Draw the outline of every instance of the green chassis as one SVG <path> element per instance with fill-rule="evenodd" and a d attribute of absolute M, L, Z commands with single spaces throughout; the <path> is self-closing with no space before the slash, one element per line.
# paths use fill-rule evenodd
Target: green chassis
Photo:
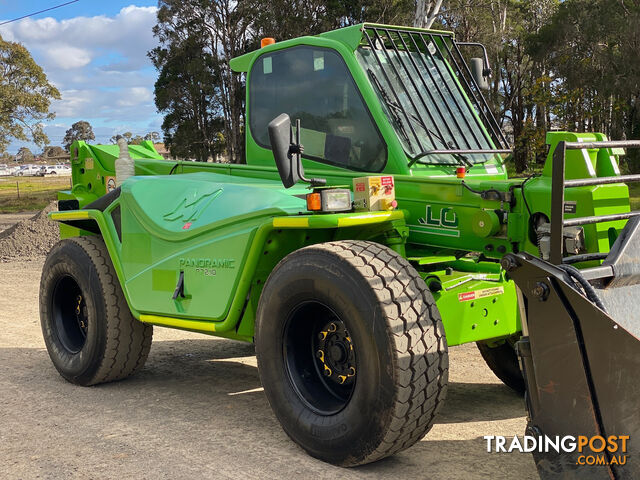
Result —
<path fill-rule="evenodd" d="M 530 214 L 550 215 L 552 152 L 559 141 L 594 141 L 607 139 L 602 134 L 548 133 L 550 151 L 542 175 L 528 180 L 507 178 L 504 160 L 496 154 L 489 162 L 468 167 L 464 188 L 452 165 L 410 163 L 375 91 L 354 53 L 363 40 L 363 24 L 312 37 L 303 37 L 271 45 L 233 60 L 230 65 L 237 72 L 246 72 L 248 85 L 254 63 L 263 55 L 303 44 L 331 49 L 341 55 L 387 147 L 387 162 L 381 174 L 394 175 L 399 211 L 392 212 L 310 215 L 301 196 L 308 191 L 299 185 L 286 191 L 281 185 L 271 150 L 259 146 L 247 128 L 246 143 L 247 165 L 213 164 L 163 161 L 150 142 L 128 147 L 139 175 L 125 182 L 120 196 L 103 210 L 82 209 L 106 193 L 106 186 L 114 179 L 118 146 L 72 144 L 73 190 L 60 192 L 59 198 L 68 210 L 51 214 L 60 224 L 62 238 L 97 233 L 103 236 L 134 317 L 144 322 L 251 341 L 256 307 L 264 283 L 274 266 L 289 253 L 307 245 L 339 239 L 368 239 L 387 245 L 410 259 L 432 290 L 444 323 L 448 345 L 487 340 L 493 344 L 520 332 L 517 288 L 501 268 L 498 260 L 507 253 L 523 251 L 538 255 Z M 629 194 L 625 184 L 568 189 L 565 201 L 574 207 L 566 218 L 629 212 Z M 566 179 L 619 175 L 617 158 L 625 152 L 611 149 L 567 151 Z M 607 252 L 625 222 L 621 220 L 584 227 L 586 252 Z M 329 185 L 351 185 L 352 179 L 369 173 L 354 171 L 302 158 L 308 176 L 326 178 Z M 492 189 L 514 197 L 508 202 L 483 197 L 476 193 Z M 182 272 L 184 276 L 184 297 L 172 298 Z M 436 32 L 448 41 L 454 41 L 450 33 Z"/>

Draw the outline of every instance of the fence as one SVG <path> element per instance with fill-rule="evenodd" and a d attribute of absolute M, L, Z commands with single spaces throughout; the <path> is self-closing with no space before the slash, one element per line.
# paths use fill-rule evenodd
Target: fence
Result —
<path fill-rule="evenodd" d="M 55 199 L 57 191 L 71 188 L 72 184 L 71 177 L 67 176 L 27 177 L 20 177 L 8 176 L 6 177 L 0 177 L 0 203 L 6 203 L 29 199 Z"/>

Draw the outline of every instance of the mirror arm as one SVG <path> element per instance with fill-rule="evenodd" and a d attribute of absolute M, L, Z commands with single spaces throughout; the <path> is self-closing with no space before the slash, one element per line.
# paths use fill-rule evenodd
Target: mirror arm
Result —
<path fill-rule="evenodd" d="M 484 64 L 483 76 L 489 78 L 492 74 L 492 70 L 489 63 L 489 59 L 487 50 L 485 45 L 481 43 L 477 42 L 455 42 L 459 46 L 463 46 L 478 47 L 483 50 Z"/>
<path fill-rule="evenodd" d="M 301 143 L 300 139 L 301 129 L 301 120 L 296 118 L 296 143 L 291 143 L 288 154 L 297 162 L 300 179 L 304 182 L 309 183 L 311 188 L 326 185 L 326 179 L 316 178 L 307 179 L 304 175 L 303 172 L 301 156 L 304 151 L 304 147 Z M 293 138 L 293 128 L 291 134 L 291 138 Z"/>
<path fill-rule="evenodd" d="M 274 158 L 282 183 L 285 188 L 290 188 L 299 180 L 309 183 L 312 189 L 326 184 L 326 179 L 309 179 L 305 178 L 302 163 L 302 155 L 304 151 L 300 138 L 301 134 L 301 124 L 300 119 L 296 119 L 296 126 L 295 143 L 294 140 L 294 134 L 289 115 L 284 112 L 272 120 L 268 125 L 268 133 Z"/>

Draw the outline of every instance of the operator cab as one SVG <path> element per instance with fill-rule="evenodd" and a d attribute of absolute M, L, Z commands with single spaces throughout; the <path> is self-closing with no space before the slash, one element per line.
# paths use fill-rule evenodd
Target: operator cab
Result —
<path fill-rule="evenodd" d="M 305 146 L 303 157 L 308 160 L 356 171 L 382 172 L 392 156 L 409 167 L 423 165 L 471 167 L 477 164 L 502 162 L 497 154 L 510 152 L 507 142 L 481 93 L 490 72 L 486 52 L 483 59 L 472 59 L 470 69 L 460 51 L 460 46 L 449 33 L 363 24 L 358 26 L 359 41 L 353 43 L 354 53 L 349 57 L 331 42 L 316 40 L 330 37 L 332 32 L 311 38 L 305 43 L 268 45 L 265 52 L 257 51 L 248 71 L 248 150 L 258 147 L 271 150 L 267 125 L 282 113 L 301 122 L 300 142 Z"/>

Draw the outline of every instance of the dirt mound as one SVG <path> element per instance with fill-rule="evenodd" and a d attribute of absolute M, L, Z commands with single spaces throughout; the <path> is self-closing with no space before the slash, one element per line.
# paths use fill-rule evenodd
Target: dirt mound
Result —
<path fill-rule="evenodd" d="M 41 211 L 37 213 L 32 217 L 17 223 L 4 231 L 0 232 L 0 261 L 5 261 L 18 259 L 25 260 L 30 260 L 46 255 L 53 245 L 57 243 L 59 239 L 59 228 L 57 223 L 48 219 L 47 214 L 58 209 L 55 200 Z"/>

